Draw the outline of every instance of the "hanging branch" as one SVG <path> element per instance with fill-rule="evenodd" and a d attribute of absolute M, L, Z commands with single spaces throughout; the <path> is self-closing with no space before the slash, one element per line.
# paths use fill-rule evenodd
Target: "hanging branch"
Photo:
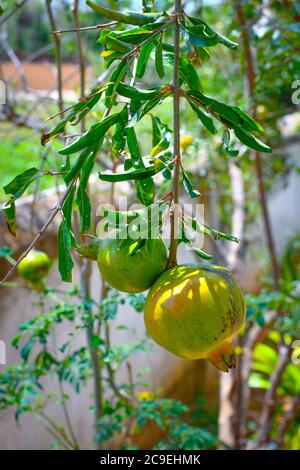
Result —
<path fill-rule="evenodd" d="M 82 44 L 80 31 L 79 26 L 79 12 L 78 8 L 79 4 L 79 0 L 74 0 L 73 8 L 72 8 L 75 24 L 77 29 L 76 34 L 77 43 L 78 51 L 78 58 L 80 74 L 80 99 L 84 98 L 85 94 L 85 62 Z M 82 131 L 83 133 L 85 129 L 84 120 L 84 119 L 81 121 Z"/>
<path fill-rule="evenodd" d="M 263 167 L 260 153 L 255 150 L 255 167 L 258 184 L 258 187 L 260 203 L 263 215 L 263 219 L 267 240 L 268 248 L 272 266 L 272 270 L 274 287 L 277 291 L 279 287 L 279 272 L 275 250 L 269 212 L 267 204 L 266 192 L 264 182 Z M 258 121 L 257 110 L 257 105 L 255 99 L 255 86 L 256 76 L 253 55 L 251 47 L 248 28 L 245 20 L 243 8 L 241 1 L 239 0 L 237 7 L 237 16 L 241 31 L 243 44 L 247 66 L 247 75 L 249 95 L 252 102 L 252 113 L 254 120 Z"/>
<path fill-rule="evenodd" d="M 174 17 L 175 21 L 174 26 L 174 60 L 173 83 L 173 110 L 174 132 L 174 140 L 173 159 L 175 167 L 173 177 L 173 201 L 170 212 L 170 222 L 171 226 L 170 239 L 170 247 L 167 270 L 177 265 L 177 253 L 178 219 L 177 211 L 179 202 L 179 194 L 180 172 L 181 163 L 180 148 L 180 101 L 179 78 L 179 65 L 180 43 L 180 31 L 179 20 L 182 13 L 182 9 L 181 0 L 176 0 Z"/>
<path fill-rule="evenodd" d="M 117 22 L 113 21 L 112 22 L 99 24 L 93 26 L 83 27 L 79 27 L 76 22 L 76 27 L 67 29 L 64 29 L 53 31 L 52 34 L 59 34 L 73 32 L 87 31 L 96 30 L 100 29 L 107 28 L 117 25 Z"/>

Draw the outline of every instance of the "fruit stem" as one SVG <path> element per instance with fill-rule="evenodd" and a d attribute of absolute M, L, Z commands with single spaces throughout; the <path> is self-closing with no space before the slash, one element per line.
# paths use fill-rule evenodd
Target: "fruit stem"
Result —
<path fill-rule="evenodd" d="M 176 0 L 175 6 L 174 39 L 174 59 L 173 82 L 173 117 L 174 137 L 173 158 L 174 162 L 173 185 L 172 191 L 174 195 L 170 211 L 170 223 L 171 227 L 170 232 L 170 247 L 167 270 L 177 265 L 177 249 L 178 227 L 178 215 L 177 213 L 179 201 L 180 165 L 181 167 L 180 144 L 180 106 L 179 102 L 180 98 L 179 79 L 179 66 L 180 44 L 180 29 L 179 22 L 182 11 L 182 4 L 181 0 Z"/>

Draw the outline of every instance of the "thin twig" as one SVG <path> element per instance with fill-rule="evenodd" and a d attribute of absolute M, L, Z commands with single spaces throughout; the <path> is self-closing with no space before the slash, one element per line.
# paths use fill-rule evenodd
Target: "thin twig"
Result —
<path fill-rule="evenodd" d="M 38 413 L 54 430 L 59 436 L 60 439 L 63 439 L 70 449 L 74 449 L 72 442 L 70 442 L 67 435 L 66 434 L 65 430 L 59 425 L 48 415 L 44 412 L 43 411 L 39 411 Z"/>
<path fill-rule="evenodd" d="M 99 29 L 108 28 L 114 26 L 118 24 L 116 21 L 111 21 L 113 22 L 98 24 L 93 26 L 83 27 L 79 27 L 75 22 L 76 26 L 74 28 L 64 29 L 53 31 L 52 34 L 59 34 L 73 32 L 77 33 L 78 32 L 90 31 Z"/>
<path fill-rule="evenodd" d="M 17 260 L 15 265 L 11 268 L 0 282 L 0 286 L 9 279 L 16 270 L 16 269 L 20 263 L 27 255 L 42 237 L 45 233 L 48 227 L 52 222 L 56 216 L 58 212 L 60 212 L 62 206 L 73 187 L 76 181 L 77 175 L 69 184 L 65 192 L 60 200 L 57 204 L 52 211 L 52 213 L 44 224 L 28 247 Z"/>

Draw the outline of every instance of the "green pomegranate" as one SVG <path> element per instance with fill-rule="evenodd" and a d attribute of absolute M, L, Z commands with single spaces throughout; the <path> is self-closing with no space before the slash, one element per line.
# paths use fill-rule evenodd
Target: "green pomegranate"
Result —
<path fill-rule="evenodd" d="M 142 244 L 138 241 L 132 240 L 132 243 L 116 238 L 109 238 L 107 237 L 98 241 L 98 248 L 97 263 L 102 276 L 105 281 L 117 290 L 129 293 L 135 293 L 142 292 L 149 289 L 159 275 L 166 269 L 167 259 L 167 251 L 165 245 L 161 239 L 150 239 L 144 240 Z"/>
<path fill-rule="evenodd" d="M 227 372 L 230 368 L 235 367 L 235 358 L 233 354 L 232 341 L 234 337 L 239 331 L 245 320 L 245 306 L 241 289 L 232 274 L 225 268 L 216 266 L 194 265 L 181 265 L 164 272 L 156 281 L 150 290 L 147 297 L 144 312 L 145 323 L 150 336 L 161 346 L 178 356 L 189 359 L 207 358 L 219 369 Z"/>
<path fill-rule="evenodd" d="M 44 279 L 48 274 L 52 263 L 51 260 L 45 252 L 36 250 L 31 250 L 28 254 L 20 263 L 17 268 L 18 274 L 33 285 L 38 286 L 42 284 Z"/>

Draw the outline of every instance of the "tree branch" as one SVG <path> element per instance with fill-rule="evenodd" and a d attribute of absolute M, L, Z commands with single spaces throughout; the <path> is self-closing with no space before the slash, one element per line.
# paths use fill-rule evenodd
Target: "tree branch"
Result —
<path fill-rule="evenodd" d="M 173 177 L 173 187 L 172 191 L 174 196 L 170 212 L 170 222 L 171 226 L 170 239 L 170 247 L 167 270 L 177 265 L 177 247 L 178 225 L 178 216 L 177 212 L 179 201 L 179 194 L 180 172 L 181 163 L 180 148 L 180 101 L 179 78 L 180 39 L 180 29 L 179 20 L 182 13 L 182 9 L 181 0 L 176 0 L 175 8 L 174 39 L 174 59 L 173 82 L 173 115 L 174 139 L 173 158 L 175 167 Z"/>
<path fill-rule="evenodd" d="M 267 243 L 272 266 L 274 288 L 279 289 L 279 272 L 276 255 L 268 207 L 265 188 L 264 184 L 263 169 L 260 153 L 256 151 L 254 152 L 255 159 L 255 167 L 258 184 L 259 197 L 263 216 L 263 220 L 267 239 Z M 237 16 L 241 31 L 243 44 L 247 66 L 247 73 L 249 96 L 252 101 L 252 110 L 253 118 L 257 121 L 257 105 L 255 101 L 255 82 L 256 78 L 255 73 L 255 69 L 253 55 L 250 42 L 249 33 L 245 19 L 242 3 L 239 0 L 237 8 Z"/>
<path fill-rule="evenodd" d="M 76 23 L 76 25 L 74 28 L 58 30 L 52 32 L 52 34 L 59 34 L 73 32 L 77 32 L 83 31 L 81 32 L 95 30 L 106 28 L 117 25 L 118 23 L 114 21 L 111 21 L 113 22 L 98 24 L 93 26 L 83 27 L 79 27 Z"/>

